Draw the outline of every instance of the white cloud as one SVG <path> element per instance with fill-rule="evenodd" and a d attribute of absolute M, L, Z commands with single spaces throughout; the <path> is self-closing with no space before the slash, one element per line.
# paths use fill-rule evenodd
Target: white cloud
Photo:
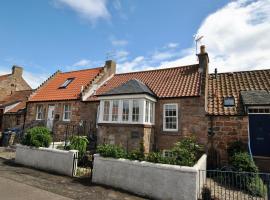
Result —
<path fill-rule="evenodd" d="M 136 68 L 139 67 L 138 71 L 139 70 L 143 67 L 143 64 L 145 60 L 144 56 L 139 56 L 130 61 L 122 62 L 124 63 L 119 63 L 117 67 L 117 71 L 121 73 L 127 72 L 136 71 Z"/>
<path fill-rule="evenodd" d="M 87 59 L 83 59 L 81 60 L 80 60 L 72 65 L 72 67 L 79 67 L 86 66 L 91 64 L 91 61 Z"/>
<path fill-rule="evenodd" d="M 111 42 L 113 46 L 126 46 L 128 43 L 128 41 L 123 39 L 111 39 Z"/>
<path fill-rule="evenodd" d="M 169 48 L 175 48 L 179 46 L 179 44 L 177 43 L 172 42 L 170 43 L 169 43 L 164 47 Z"/>
<path fill-rule="evenodd" d="M 110 14 L 107 8 L 106 3 L 107 5 L 107 0 L 55 0 L 56 3 L 59 4 L 67 6 L 79 14 L 81 17 L 91 21 L 92 22 L 94 22 L 99 19 L 108 19 L 110 18 Z"/>
<path fill-rule="evenodd" d="M 159 51 L 155 52 L 152 56 L 152 59 L 157 61 L 162 60 L 169 59 L 175 56 L 175 53 L 168 51 L 164 51 L 160 52 Z"/>

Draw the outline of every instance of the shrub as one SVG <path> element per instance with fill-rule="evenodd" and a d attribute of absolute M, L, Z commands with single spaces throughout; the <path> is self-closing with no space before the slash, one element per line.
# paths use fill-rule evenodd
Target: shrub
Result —
<path fill-rule="evenodd" d="M 85 154 L 86 152 L 88 143 L 89 143 L 87 138 L 83 136 L 74 136 L 70 138 L 70 143 L 68 147 L 67 147 L 68 149 L 77 150 L 79 151 L 79 160 L 81 160 Z"/>
<path fill-rule="evenodd" d="M 230 163 L 235 170 L 238 171 L 258 173 L 258 169 L 253 160 L 249 154 L 245 152 L 235 153 L 234 155 L 231 159 Z"/>
<path fill-rule="evenodd" d="M 247 144 L 246 144 L 241 141 L 237 141 L 230 143 L 228 148 L 227 149 L 228 157 L 231 158 L 233 157 L 235 153 L 247 152 Z"/>
<path fill-rule="evenodd" d="M 26 134 L 23 139 L 22 142 L 23 145 L 38 147 L 49 147 L 52 141 L 52 137 L 49 130 L 45 127 L 34 127 L 32 128 L 27 130 Z"/>
<path fill-rule="evenodd" d="M 251 178 L 249 182 L 247 183 L 246 188 L 249 193 L 254 196 L 265 197 L 267 190 L 267 189 L 262 180 L 257 174 L 256 176 Z"/>
<path fill-rule="evenodd" d="M 97 151 L 100 155 L 104 157 L 121 158 L 126 158 L 126 154 L 125 150 L 121 147 L 115 145 L 105 144 L 104 145 L 100 145 L 97 147 Z"/>
<path fill-rule="evenodd" d="M 144 145 L 142 141 L 140 144 L 140 149 L 131 151 L 130 153 L 127 153 L 126 157 L 131 160 L 137 160 L 141 161 L 145 160 L 144 149 Z"/>

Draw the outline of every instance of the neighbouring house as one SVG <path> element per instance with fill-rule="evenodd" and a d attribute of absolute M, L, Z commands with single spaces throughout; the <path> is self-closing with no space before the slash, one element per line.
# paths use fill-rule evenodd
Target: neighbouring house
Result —
<path fill-rule="evenodd" d="M 228 159 L 226 150 L 231 142 L 239 140 L 249 144 L 250 151 L 254 158 L 270 158 L 270 149 L 268 145 L 270 144 L 270 69 L 265 70 L 260 70 L 210 74 L 208 80 L 208 109 L 209 127 L 210 137 L 209 135 L 210 150 L 215 154 L 213 159 L 218 161 L 217 157 L 220 157 L 221 162 L 226 163 Z M 268 171 L 269 169 L 269 162 L 268 163 Z"/>
<path fill-rule="evenodd" d="M 100 106 L 98 116 L 98 130 L 97 134 L 98 144 L 107 143 L 121 145 L 129 151 L 134 149 L 138 149 L 143 142 L 146 153 L 153 150 L 164 150 L 164 153 L 183 137 L 194 135 L 203 144 L 207 144 L 207 110 L 206 110 L 208 75 L 208 55 L 205 51 L 205 47 L 202 45 L 200 54 L 198 56 L 199 63 L 197 64 L 172 68 L 161 69 L 119 74 L 115 74 L 111 79 L 107 81 L 96 91 L 95 95 L 90 96 L 87 101 L 91 102 L 100 101 Z"/>
<path fill-rule="evenodd" d="M 9 95 L 13 92 L 15 91 L 26 90 L 31 90 L 31 88 L 22 76 L 23 72 L 23 68 L 18 66 L 15 66 L 15 64 L 12 68 L 12 72 L 11 74 L 1 75 L 0 78 L 0 103 Z"/>
<path fill-rule="evenodd" d="M 34 90 L 22 90 L 20 91 L 13 91 L 12 93 L 2 100 L 2 104 L 0 104 L 0 131 L 11 128 L 17 128 L 22 129 L 24 124 L 26 112 L 26 103 L 28 99 L 28 98 L 33 91 Z"/>
<path fill-rule="evenodd" d="M 56 140 L 63 140 L 67 131 L 72 133 L 77 131 L 77 125 L 87 120 L 93 134 L 96 130 L 96 117 L 98 102 L 82 102 L 94 93 L 99 86 L 101 84 L 108 79 L 115 73 L 116 65 L 114 61 L 108 60 L 110 61 L 106 61 L 105 66 L 101 67 L 82 70 L 66 72 L 62 72 L 58 71 L 50 77 L 30 96 L 27 105 L 27 112 L 25 128 L 38 125 L 44 125 L 53 131 Z"/>

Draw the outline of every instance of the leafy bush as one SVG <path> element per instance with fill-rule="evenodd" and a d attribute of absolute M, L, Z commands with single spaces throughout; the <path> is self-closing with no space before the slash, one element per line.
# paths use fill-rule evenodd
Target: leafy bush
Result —
<path fill-rule="evenodd" d="M 125 150 L 121 147 L 115 145 L 105 144 L 104 145 L 100 145 L 97 147 L 97 151 L 100 155 L 104 157 L 119 158 L 126 158 L 126 154 Z"/>
<path fill-rule="evenodd" d="M 246 188 L 249 193 L 254 196 L 265 197 L 267 190 L 267 189 L 262 180 L 257 174 L 256 176 L 251 178 L 248 183 L 247 182 Z"/>
<path fill-rule="evenodd" d="M 129 153 L 127 153 L 126 158 L 132 160 L 136 160 L 143 161 L 145 159 L 144 150 L 144 145 L 141 141 L 140 145 L 140 149 L 138 150 L 134 150 Z"/>
<path fill-rule="evenodd" d="M 245 152 L 240 153 L 242 152 L 234 154 L 234 155 L 231 159 L 230 163 L 233 167 L 235 169 L 238 171 L 242 172 L 249 172 L 258 173 L 258 169 L 254 162 L 249 154 Z"/>
<path fill-rule="evenodd" d="M 83 136 L 74 136 L 70 138 L 70 140 L 69 149 L 78 150 L 79 152 L 79 157 L 81 157 L 86 153 L 87 147 L 87 146 L 89 142 L 87 138 Z"/>
<path fill-rule="evenodd" d="M 26 134 L 23 139 L 22 142 L 23 145 L 38 147 L 49 147 L 52 141 L 52 137 L 49 130 L 45 127 L 34 127 L 32 128 L 27 130 Z"/>
<path fill-rule="evenodd" d="M 234 154 L 243 152 L 247 152 L 247 144 L 242 142 L 243 141 L 236 141 L 231 143 L 230 143 L 228 148 L 227 149 L 228 157 L 231 158 L 235 155 Z"/>

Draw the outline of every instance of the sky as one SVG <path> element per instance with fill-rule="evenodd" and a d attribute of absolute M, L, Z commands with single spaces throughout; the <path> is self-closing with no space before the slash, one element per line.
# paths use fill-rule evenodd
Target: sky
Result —
<path fill-rule="evenodd" d="M 22 1 L 10 0 L 1 2 L 0 11 L 0 75 L 10 73 L 12 65 L 24 66 L 24 77 L 34 89 L 57 70 L 68 71 L 103 66 L 106 59 L 114 59 L 117 63 L 117 73 L 181 66 L 197 63 L 195 38 L 203 36 L 198 45 L 205 44 L 210 60 L 210 74 L 216 68 L 221 72 L 252 70 L 270 68 L 270 0 L 261 0 L 257 1 L 247 0 L 230 1 L 220 0 L 191 0 L 187 1 L 171 0 L 76 0 L 27 0 Z"/>

